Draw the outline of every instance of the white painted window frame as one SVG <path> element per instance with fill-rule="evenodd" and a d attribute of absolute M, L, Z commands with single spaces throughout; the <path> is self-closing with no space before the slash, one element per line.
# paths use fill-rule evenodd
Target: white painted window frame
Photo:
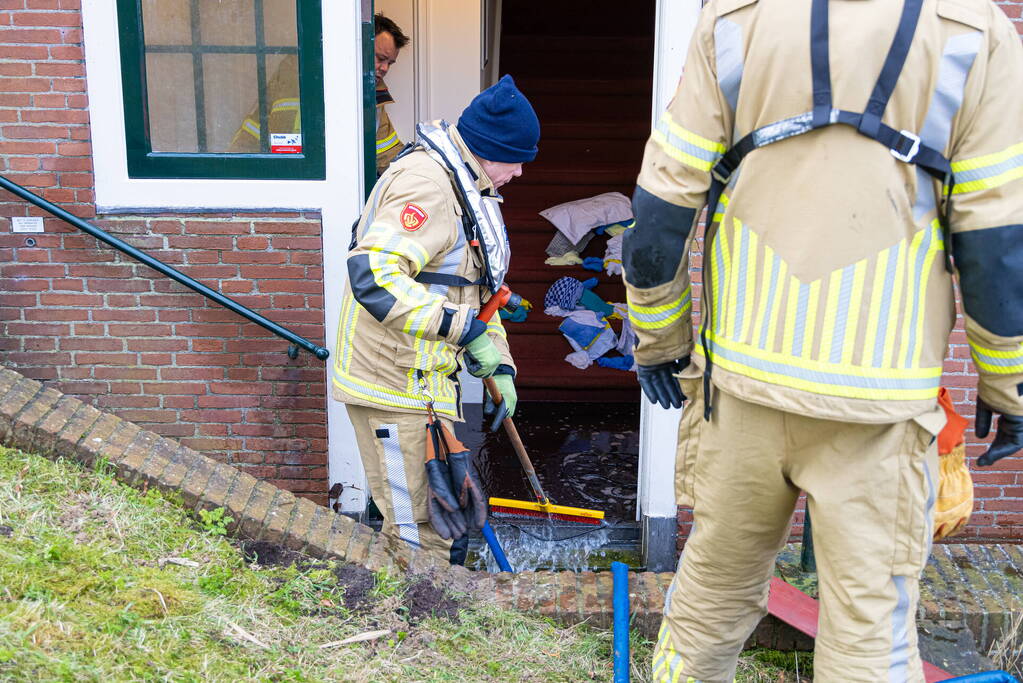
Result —
<path fill-rule="evenodd" d="M 317 211 L 322 214 L 326 342 L 331 348 L 339 317 L 342 290 L 347 272 L 345 261 L 351 225 L 361 208 L 363 192 L 363 131 L 361 70 L 357 68 L 327 68 L 327 65 L 361 65 L 360 3 L 356 0 L 326 0 L 322 3 L 326 166 L 326 180 L 133 179 L 128 177 L 116 3 L 112 0 L 83 0 L 82 7 L 97 211 L 101 213 L 153 212 L 158 211 L 200 212 L 220 210 Z M 366 508 L 365 478 L 351 424 L 343 405 L 330 399 L 332 359 L 328 359 L 327 405 L 330 482 L 345 485 L 341 502 L 343 510 L 356 513 Z"/>

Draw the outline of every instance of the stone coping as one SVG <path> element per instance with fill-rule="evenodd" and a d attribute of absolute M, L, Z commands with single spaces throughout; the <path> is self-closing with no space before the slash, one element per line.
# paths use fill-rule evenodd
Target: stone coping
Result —
<path fill-rule="evenodd" d="M 320 558 L 331 558 L 366 566 L 369 570 L 387 569 L 432 575 L 437 583 L 513 609 L 535 612 L 566 624 L 585 622 L 606 629 L 612 624 L 612 578 L 610 572 L 522 572 L 515 574 L 486 574 L 450 566 L 400 543 L 393 543 L 369 527 L 181 445 L 0 366 L 0 443 L 53 458 L 61 457 L 91 468 L 100 460 L 111 464 L 119 481 L 138 488 L 151 487 L 180 495 L 184 505 L 195 512 L 223 507 L 234 520 L 228 532 L 239 538 L 272 542 Z M 938 545 L 926 571 L 920 607 L 920 618 L 966 624 L 979 645 L 986 647 L 1010 621 L 1012 612 L 1020 610 L 1023 591 L 1023 552 L 1016 546 L 990 546 Z M 630 573 L 630 604 L 634 627 L 650 639 L 657 636 L 664 598 L 673 573 L 634 572 Z M 769 616 L 761 622 L 749 643 L 777 649 L 810 649 L 813 640 Z"/>

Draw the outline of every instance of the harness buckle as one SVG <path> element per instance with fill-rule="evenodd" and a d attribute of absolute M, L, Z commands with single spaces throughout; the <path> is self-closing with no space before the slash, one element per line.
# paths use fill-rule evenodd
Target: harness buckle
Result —
<path fill-rule="evenodd" d="M 901 130 L 900 133 L 903 137 L 912 141 L 912 145 L 910 149 L 907 153 L 903 154 L 894 148 L 890 148 L 890 151 L 893 156 L 903 162 L 911 163 L 919 151 L 921 143 L 921 139 L 918 135 L 906 130 Z"/>
<path fill-rule="evenodd" d="M 712 177 L 724 186 L 726 187 L 734 170 L 729 167 L 722 159 L 712 167 L 711 172 Z"/>

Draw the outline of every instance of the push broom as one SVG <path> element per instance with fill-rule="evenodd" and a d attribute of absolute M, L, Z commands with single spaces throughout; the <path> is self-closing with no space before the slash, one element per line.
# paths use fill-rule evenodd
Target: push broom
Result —
<path fill-rule="evenodd" d="M 536 502 L 494 497 L 489 498 L 490 510 L 496 517 L 542 518 L 580 524 L 599 525 L 604 523 L 604 512 L 600 511 L 553 504 L 544 492 L 528 454 L 511 417 L 506 417 L 503 421 L 503 426 L 510 440 L 535 496 Z M 492 296 L 483 307 L 476 318 L 486 323 L 501 308 L 507 307 L 514 296 L 515 300 L 510 306 L 517 307 L 522 298 L 514 295 L 506 285 L 502 285 L 497 293 Z M 484 378 L 484 384 L 496 407 L 502 403 L 503 398 L 493 378 Z"/>

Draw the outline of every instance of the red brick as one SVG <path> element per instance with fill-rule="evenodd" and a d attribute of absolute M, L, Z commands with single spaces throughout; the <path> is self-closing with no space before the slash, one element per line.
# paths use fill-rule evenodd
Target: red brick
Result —
<path fill-rule="evenodd" d="M 84 365 L 106 365 L 133 366 L 137 364 L 138 358 L 137 354 L 129 353 L 104 353 L 78 352 L 75 356 L 75 362 Z"/>
<path fill-rule="evenodd" d="M 192 368 L 170 367 L 170 368 L 160 368 L 160 378 L 164 380 L 222 380 L 224 376 L 224 370 L 218 367 L 198 367 Z"/>
<path fill-rule="evenodd" d="M 236 239 L 236 248 L 244 250 L 264 250 L 269 246 L 269 242 L 268 238 L 260 236 L 243 236 Z"/>

